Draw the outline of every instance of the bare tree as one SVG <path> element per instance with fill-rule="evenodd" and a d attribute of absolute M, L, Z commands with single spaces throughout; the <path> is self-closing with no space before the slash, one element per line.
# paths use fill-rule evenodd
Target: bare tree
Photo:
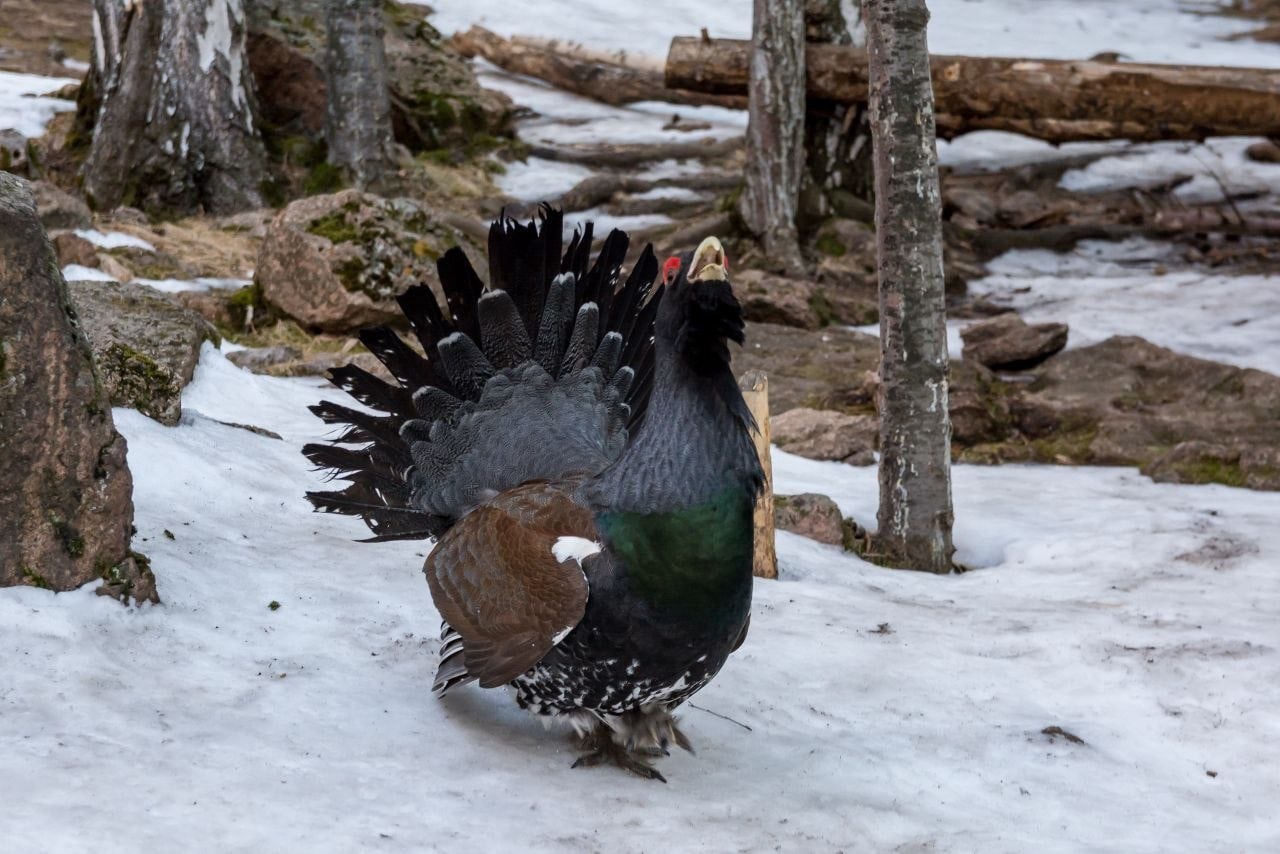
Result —
<path fill-rule="evenodd" d="M 856 218 L 869 218 L 874 190 L 874 175 L 871 132 L 866 104 L 841 102 L 810 98 L 807 105 L 804 143 L 806 167 L 799 222 L 802 231 L 833 215 Z M 849 0 L 805 0 L 806 43 L 865 47 L 865 30 L 860 7 Z"/>
<path fill-rule="evenodd" d="M 804 267 L 798 248 L 796 217 L 804 165 L 805 70 L 803 0 L 754 0 L 753 23 L 753 47 L 750 70 L 746 181 L 740 207 L 747 228 L 758 237 L 766 253 L 780 266 L 794 272 Z"/>
<path fill-rule="evenodd" d="M 242 0 L 175 0 L 122 3 L 118 0 L 94 0 L 94 93 L 99 99 L 92 144 L 85 168 L 85 189 L 97 208 L 108 209 L 125 204 L 165 213 L 228 212 L 263 206 L 261 188 L 267 174 L 265 149 L 255 124 L 253 82 L 245 55 L 246 19 Z"/>
<path fill-rule="evenodd" d="M 392 126 L 384 38 L 383 0 L 327 0 L 327 31 L 326 70 L 328 87 L 326 134 L 329 162 L 338 167 L 358 186 L 365 187 L 376 183 L 391 171 L 394 162 Z"/>
<path fill-rule="evenodd" d="M 952 507 L 950 477 L 950 443 L 940 189 L 937 168 L 933 97 L 926 33 L 929 14 L 924 0 L 864 0 L 870 59 L 870 112 L 874 140 L 881 345 L 881 440 L 879 528 L 872 550 L 887 565 L 944 573 L 952 570 Z"/>

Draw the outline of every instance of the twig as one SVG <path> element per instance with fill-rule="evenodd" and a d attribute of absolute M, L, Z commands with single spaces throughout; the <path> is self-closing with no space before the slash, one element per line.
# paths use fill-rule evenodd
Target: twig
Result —
<path fill-rule="evenodd" d="M 753 731 L 752 727 L 725 715 L 697 705 L 691 702 L 688 704 L 693 708 L 705 712 L 714 716 L 735 724 L 743 728 L 748 731 Z"/>

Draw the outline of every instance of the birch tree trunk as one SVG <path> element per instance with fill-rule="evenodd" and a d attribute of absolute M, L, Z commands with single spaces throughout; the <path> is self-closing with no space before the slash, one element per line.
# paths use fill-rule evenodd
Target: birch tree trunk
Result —
<path fill-rule="evenodd" d="M 940 189 L 937 168 L 933 100 L 926 32 L 929 14 L 924 0 L 863 0 L 870 55 L 870 109 L 874 143 L 881 342 L 881 423 L 880 500 L 873 552 L 885 565 L 944 573 L 952 569 L 952 508 L 950 478 L 950 443 Z"/>
<path fill-rule="evenodd" d="M 383 0 L 327 0 L 327 39 L 326 55 L 327 95 L 326 136 L 329 162 L 341 169 L 353 183 L 362 188 L 378 182 L 392 170 L 394 162 L 391 111 L 384 40 Z"/>
<path fill-rule="evenodd" d="M 85 168 L 85 188 L 94 206 L 102 210 L 127 205 L 165 214 L 225 213 L 263 206 L 261 187 L 267 175 L 265 149 L 255 126 L 252 79 L 245 56 L 246 23 L 242 0 L 173 0 L 123 3 L 119 0 L 94 0 L 95 69 L 100 99 L 92 144 Z"/>
<path fill-rule="evenodd" d="M 767 255 L 779 266 L 795 273 L 803 268 L 797 241 L 796 219 L 804 165 L 805 70 L 804 65 L 804 23 L 803 0 L 754 0 L 753 23 L 753 47 L 750 67 L 746 181 L 739 210 L 747 227 L 760 241 Z"/>
<path fill-rule="evenodd" d="M 870 202 L 874 193 L 874 176 L 871 133 L 866 105 L 862 103 L 844 103 L 820 99 L 810 99 L 807 106 L 804 145 L 806 164 L 805 182 L 801 197 L 800 226 L 805 229 L 849 208 L 846 194 L 859 201 Z M 859 6 L 849 0 L 807 0 L 805 10 L 807 43 L 865 47 L 865 31 Z"/>

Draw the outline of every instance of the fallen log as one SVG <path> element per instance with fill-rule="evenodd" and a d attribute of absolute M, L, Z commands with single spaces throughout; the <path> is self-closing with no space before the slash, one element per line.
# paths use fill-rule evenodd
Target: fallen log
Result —
<path fill-rule="evenodd" d="M 457 51 L 468 58 L 481 57 L 506 71 L 538 78 L 558 88 L 615 106 L 645 101 L 656 101 L 685 105 L 710 105 L 745 108 L 746 96 L 718 95 L 668 88 L 664 82 L 662 69 L 656 65 L 629 59 L 626 54 L 606 55 L 554 40 L 543 40 L 521 37 L 508 40 L 482 27 L 472 26 L 468 31 L 453 35 L 452 43 Z"/>
<path fill-rule="evenodd" d="M 951 138 L 974 130 L 1002 130 L 1016 132 L 1055 143 L 1120 138 L 1135 140 L 1201 140 L 1212 135 L 1275 136 L 1280 134 L 1280 69 L 1229 68 L 1125 63 L 1090 60 L 1046 60 L 933 55 L 931 62 L 939 138 Z M 747 40 L 674 38 L 666 64 L 666 86 L 718 95 L 746 93 L 751 45 Z M 868 97 L 867 51 L 849 46 L 811 44 L 806 47 L 806 83 L 809 100 L 862 104 Z"/>
<path fill-rule="evenodd" d="M 741 149 L 744 143 L 741 136 L 720 140 L 707 139 L 686 142 L 643 144 L 596 145 L 575 147 L 569 146 L 531 145 L 528 149 L 529 156 L 555 161 L 598 167 L 623 168 L 665 160 L 703 160 L 725 157 Z"/>

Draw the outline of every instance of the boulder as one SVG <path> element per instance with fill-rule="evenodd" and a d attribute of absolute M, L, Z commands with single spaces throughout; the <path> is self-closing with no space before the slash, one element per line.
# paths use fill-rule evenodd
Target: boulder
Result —
<path fill-rule="evenodd" d="M 0 170 L 23 175 L 27 174 L 28 162 L 28 139 L 17 131 L 12 129 L 0 129 Z"/>
<path fill-rule="evenodd" d="M 816 329 L 824 325 L 812 305 L 815 298 L 815 286 L 810 282 L 773 275 L 757 270 L 747 270 L 736 274 L 734 279 L 735 289 L 739 296 L 747 319 L 752 321 L 777 324 L 808 329 Z"/>
<path fill-rule="evenodd" d="M 1162 455 L 1140 467 L 1142 472 L 1158 482 L 1193 483 L 1214 483 L 1265 490 L 1280 490 L 1280 444 L 1269 447 L 1238 444 L 1223 445 L 1204 441 L 1193 440 L 1179 443 Z"/>
<path fill-rule="evenodd" d="M 774 415 L 799 407 L 839 410 L 858 413 L 874 413 L 874 375 L 879 363 L 879 342 L 876 337 L 834 326 L 819 330 L 807 330 L 766 323 L 748 323 L 744 348 L 734 348 L 733 368 L 737 376 L 748 370 L 762 370 L 771 377 L 770 406 Z"/>
<path fill-rule="evenodd" d="M 873 298 L 869 301 L 837 285 L 823 284 L 776 275 L 758 270 L 746 270 L 735 275 L 735 288 L 742 302 L 746 318 L 751 321 L 777 324 L 808 329 L 817 329 L 833 324 L 859 325 L 875 322 L 879 314 Z"/>
<path fill-rule="evenodd" d="M 1062 353 L 1035 370 L 1029 383 L 1015 384 L 1003 381 L 973 362 L 953 363 L 952 417 L 957 459 L 971 462 L 1034 461 L 1070 464 L 1137 466 L 1159 480 L 1193 483 L 1211 482 L 1260 489 L 1280 489 L 1280 377 L 1256 370 L 1221 364 L 1180 354 L 1135 337 L 1120 337 Z"/>
<path fill-rule="evenodd" d="M 101 378 L 113 405 L 136 409 L 164 424 L 175 425 L 181 418 L 181 391 L 192 379 L 203 341 L 220 342 L 218 332 L 199 315 L 178 305 L 159 292 L 141 285 L 94 282 L 74 282 L 69 284 L 71 300 L 92 348 Z"/>
<path fill-rule="evenodd" d="M 65 191 L 53 184 L 45 181 L 36 181 L 31 184 L 41 224 L 46 230 L 65 229 L 87 229 L 92 227 L 92 213 L 84 200 Z"/>
<path fill-rule="evenodd" d="M 104 592 L 124 598 L 155 600 L 154 579 L 142 558 L 129 550 L 133 517 L 131 476 L 127 465 L 125 439 L 115 430 L 109 400 L 95 372 L 93 359 L 40 219 L 30 186 L 12 175 L 0 173 L 0 302 L 0 508 L 0 586 L 31 585 L 65 592 L 101 578 Z"/>
<path fill-rule="evenodd" d="M 227 354 L 227 359 L 237 366 L 255 373 L 263 373 L 267 368 L 300 360 L 304 354 L 297 348 L 287 345 L 274 345 L 269 347 L 251 348 L 231 352 Z"/>
<path fill-rule="evenodd" d="M 874 451 L 878 438 L 879 425 L 878 418 L 872 415 L 848 415 L 837 411 L 800 408 L 793 409 L 771 418 L 772 441 L 781 449 L 810 459 L 840 461 L 855 465 L 870 465 L 875 462 Z"/>
<path fill-rule="evenodd" d="M 1053 323 L 1030 325 L 1015 313 L 1010 312 L 971 325 L 962 330 L 961 335 L 964 342 L 963 356 L 995 370 L 1012 371 L 1027 370 L 1035 367 L 1065 348 L 1068 337 L 1067 324 Z"/>
<path fill-rule="evenodd" d="M 99 268 L 98 249 L 92 243 L 71 231 L 65 231 L 52 236 L 52 244 L 60 268 L 64 268 L 69 265 L 77 265 L 89 268 Z"/>
<path fill-rule="evenodd" d="M 480 87 L 469 63 L 452 49 L 448 43 L 427 21 L 428 9 L 389 0 L 385 4 L 385 44 L 393 110 L 393 127 L 396 140 L 415 151 L 474 143 L 478 135 L 509 135 L 513 110 L 509 97 Z M 323 73 L 325 0 L 258 0 L 249 6 L 248 59 L 256 80 L 264 119 L 282 135 L 320 139 L 324 135 L 326 99 Z"/>
<path fill-rule="evenodd" d="M 839 508 L 833 500 L 826 495 L 808 493 L 792 496 L 774 495 L 775 528 L 797 534 L 829 545 L 843 545 L 845 540 L 845 523 Z"/>
<path fill-rule="evenodd" d="M 313 331 L 346 332 L 402 318 L 394 298 L 415 283 L 430 283 L 444 305 L 434 262 L 455 244 L 471 249 L 471 257 L 481 257 L 466 235 L 445 224 L 435 211 L 407 199 L 388 200 L 351 189 L 334 195 L 311 197 L 294 202 L 276 216 L 261 247 L 255 278 L 268 305 Z"/>

